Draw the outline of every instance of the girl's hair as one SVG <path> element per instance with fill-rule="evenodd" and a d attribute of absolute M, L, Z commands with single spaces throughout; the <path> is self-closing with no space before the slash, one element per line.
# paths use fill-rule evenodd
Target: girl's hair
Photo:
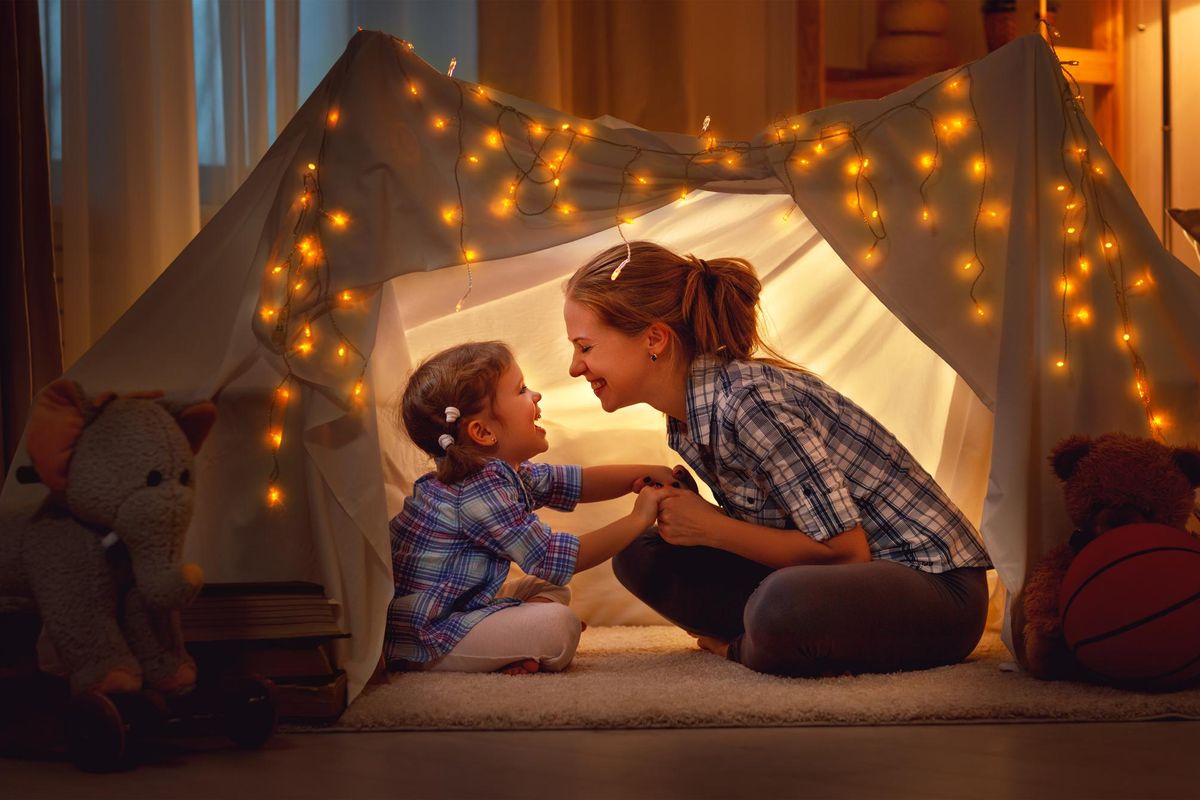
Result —
<path fill-rule="evenodd" d="M 614 281 L 612 274 L 627 257 L 626 245 L 617 245 L 596 255 L 568 280 L 565 296 L 591 309 L 606 324 L 629 336 L 638 335 L 654 322 L 663 322 L 671 329 L 685 363 L 702 354 L 713 354 L 728 360 L 748 360 L 761 351 L 768 357 L 759 359 L 787 368 L 800 368 L 765 344 L 759 330 L 759 298 L 762 286 L 750 262 L 739 258 L 704 260 L 691 255 L 681 256 L 651 241 L 629 242 L 629 260 Z"/>
<path fill-rule="evenodd" d="M 437 479 L 447 484 L 461 481 L 483 466 L 488 456 L 459 429 L 460 421 L 446 422 L 446 407 L 457 407 L 463 420 L 490 407 L 495 396 L 500 375 L 515 362 L 512 352 L 506 344 L 498 341 L 464 343 L 444 350 L 422 362 L 410 376 L 401 401 L 400 420 L 410 439 L 419 447 L 435 458 Z M 444 449 L 438 440 L 447 433 L 456 441 Z"/>

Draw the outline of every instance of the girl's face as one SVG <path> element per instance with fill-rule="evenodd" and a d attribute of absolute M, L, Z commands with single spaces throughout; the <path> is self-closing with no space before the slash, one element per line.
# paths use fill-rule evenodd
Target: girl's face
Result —
<path fill-rule="evenodd" d="M 500 375 L 492 408 L 490 424 L 496 437 L 495 456 L 514 465 L 546 451 L 548 447 L 546 431 L 535 423 L 540 417 L 539 403 L 542 396 L 525 385 L 523 373 L 515 361 Z"/>
<path fill-rule="evenodd" d="M 649 401 L 645 391 L 652 362 L 649 357 L 651 348 L 646 336 L 629 336 L 603 323 L 591 308 L 568 298 L 563 308 L 568 338 L 574 349 L 569 371 L 572 377 L 584 377 L 589 381 L 604 410 L 609 413 L 623 407 Z"/>

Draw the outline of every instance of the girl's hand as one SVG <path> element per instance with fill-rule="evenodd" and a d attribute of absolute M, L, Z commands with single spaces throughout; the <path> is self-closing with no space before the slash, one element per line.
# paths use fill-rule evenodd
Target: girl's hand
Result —
<path fill-rule="evenodd" d="M 724 516 L 723 512 L 693 492 L 673 488 L 662 490 L 665 494 L 659 503 L 657 520 L 659 533 L 664 540 L 671 544 L 684 546 L 713 545 L 712 533 L 715 527 Z"/>
<path fill-rule="evenodd" d="M 639 492 L 633 509 L 629 516 L 640 523 L 642 528 L 649 528 L 654 524 L 658 514 L 660 501 L 668 490 L 663 488 L 646 487 Z"/>
<path fill-rule="evenodd" d="M 698 491 L 696 483 L 686 468 L 680 464 L 672 469 L 664 467 L 653 467 L 648 469 L 646 475 L 635 480 L 631 487 L 632 492 L 640 492 L 643 487 L 650 486 L 656 488 L 667 486 L 686 489 L 694 492 Z"/>

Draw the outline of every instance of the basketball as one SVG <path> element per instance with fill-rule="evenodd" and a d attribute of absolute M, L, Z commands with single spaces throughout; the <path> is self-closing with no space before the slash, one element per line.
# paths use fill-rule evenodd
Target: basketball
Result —
<path fill-rule="evenodd" d="M 1103 534 L 1083 548 L 1070 565 L 1061 586 L 1060 603 L 1064 640 L 1078 662 L 1095 676 L 1118 685 L 1155 690 L 1175 689 L 1200 679 L 1200 543 L 1185 531 L 1161 524 L 1139 523 L 1116 528 Z"/>

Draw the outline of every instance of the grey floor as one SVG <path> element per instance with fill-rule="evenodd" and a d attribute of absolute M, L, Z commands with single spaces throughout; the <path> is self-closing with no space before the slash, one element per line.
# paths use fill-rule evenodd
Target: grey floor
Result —
<path fill-rule="evenodd" d="M 961 725 L 593 731 L 384 733 L 280 735 L 256 752 L 240 752 L 212 742 L 207 749 L 175 752 L 120 775 L 90 775 L 77 772 L 69 763 L 0 760 L 0 795 L 4 798 L 322 798 L 547 798 L 791 798 L 1179 798 L 1200 797 L 1200 722 Z"/>

